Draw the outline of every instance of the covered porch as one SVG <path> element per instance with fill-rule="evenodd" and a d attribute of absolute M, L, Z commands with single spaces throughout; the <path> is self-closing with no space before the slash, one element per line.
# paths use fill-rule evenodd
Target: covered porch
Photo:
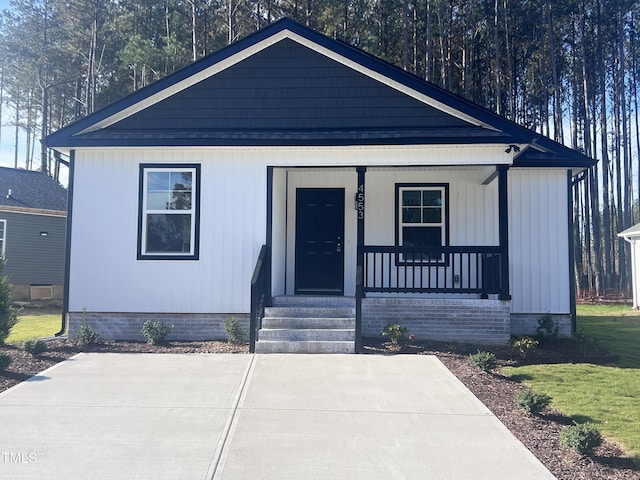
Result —
<path fill-rule="evenodd" d="M 355 351 L 361 351 L 363 336 L 377 336 L 387 323 L 400 323 L 418 338 L 463 342 L 506 343 L 510 335 L 509 253 L 508 244 L 507 165 L 440 167 L 369 167 L 311 168 L 267 167 L 267 235 L 252 277 L 250 337 L 252 351 L 259 337 L 265 310 L 272 305 L 274 297 L 345 297 L 353 299 L 355 323 L 354 333 Z M 301 214 L 304 195 L 315 192 L 335 191 L 338 202 L 327 200 L 329 223 L 324 225 L 323 214 L 314 209 L 310 240 L 300 231 L 304 218 Z M 316 288 L 305 279 L 302 241 L 309 243 L 307 268 L 323 274 L 315 276 Z M 318 196 L 308 202 L 318 205 Z"/>

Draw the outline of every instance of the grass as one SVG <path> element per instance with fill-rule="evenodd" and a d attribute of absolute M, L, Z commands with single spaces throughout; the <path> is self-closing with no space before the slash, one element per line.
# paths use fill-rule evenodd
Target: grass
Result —
<path fill-rule="evenodd" d="M 505 374 L 522 381 L 526 385 L 553 398 L 551 406 L 580 423 L 588 421 L 594 423 L 605 436 L 617 443 L 640 464 L 640 390 L 640 314 L 627 305 L 595 306 L 578 306 L 578 329 L 593 337 L 610 352 L 605 364 L 590 363 L 535 365 L 505 369 Z"/>
<path fill-rule="evenodd" d="M 38 339 L 52 336 L 60 330 L 61 322 L 61 314 L 47 314 L 27 315 L 20 315 L 18 323 L 12 329 L 5 343 L 17 345 L 27 340 L 36 338 Z"/>

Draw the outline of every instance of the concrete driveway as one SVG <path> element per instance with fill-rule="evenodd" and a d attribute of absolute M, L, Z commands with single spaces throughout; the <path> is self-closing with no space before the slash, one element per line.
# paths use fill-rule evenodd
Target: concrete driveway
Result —
<path fill-rule="evenodd" d="M 435 357 L 412 355 L 300 355 L 134 354 L 82 353 L 1 394 L 0 399 L 0 478 L 5 479 L 318 479 L 492 479 L 551 479 L 555 478 Z"/>

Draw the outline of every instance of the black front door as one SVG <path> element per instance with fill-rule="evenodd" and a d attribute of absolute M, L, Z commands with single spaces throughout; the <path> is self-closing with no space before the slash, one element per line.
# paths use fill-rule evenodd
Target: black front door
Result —
<path fill-rule="evenodd" d="M 295 294 L 306 294 L 342 295 L 344 290 L 344 189 L 334 189 L 326 188 L 318 189 L 298 188 L 296 196 Z"/>

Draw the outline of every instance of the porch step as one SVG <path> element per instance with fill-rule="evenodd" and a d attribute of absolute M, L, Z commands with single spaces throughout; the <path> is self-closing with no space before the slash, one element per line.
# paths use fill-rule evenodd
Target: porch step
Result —
<path fill-rule="evenodd" d="M 256 353 L 355 353 L 355 299 L 346 297 L 318 297 L 296 296 L 294 297 L 275 297 L 272 302 L 274 306 L 265 308 L 265 314 L 256 344 Z"/>

